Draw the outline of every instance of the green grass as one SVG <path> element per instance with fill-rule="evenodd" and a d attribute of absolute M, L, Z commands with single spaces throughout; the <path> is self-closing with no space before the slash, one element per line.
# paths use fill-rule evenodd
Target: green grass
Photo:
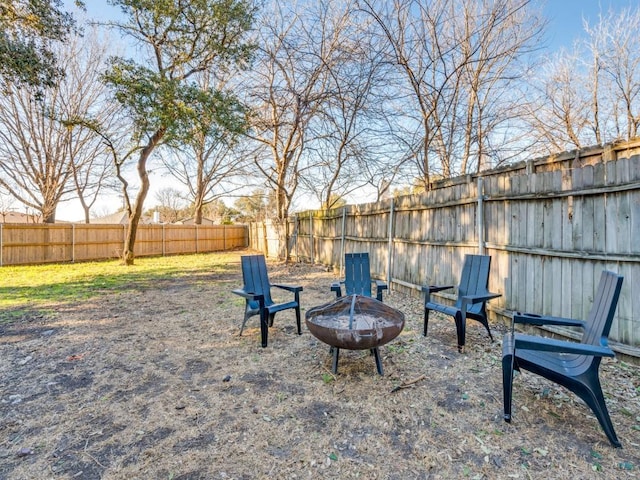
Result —
<path fill-rule="evenodd" d="M 89 299 L 107 293 L 112 293 L 121 291 L 142 290 L 156 285 L 160 282 L 182 276 L 190 276 L 196 283 L 198 276 L 233 273 L 239 270 L 239 254 L 224 252 L 217 253 L 145 258 L 138 258 L 132 266 L 122 266 L 119 260 L 82 263 L 0 267 L 0 322 L 20 316 L 20 309 L 42 309 L 51 304 Z"/>

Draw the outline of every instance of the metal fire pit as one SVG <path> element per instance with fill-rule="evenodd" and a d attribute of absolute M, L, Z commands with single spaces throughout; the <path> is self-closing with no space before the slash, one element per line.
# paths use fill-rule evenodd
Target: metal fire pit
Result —
<path fill-rule="evenodd" d="M 404 326 L 405 318 L 403 313 L 373 298 L 359 295 L 351 295 L 340 298 L 335 302 L 315 307 L 307 311 L 305 317 L 306 324 L 311 333 L 317 338 L 330 346 L 333 354 L 333 373 L 337 373 L 337 364 L 340 349 L 361 350 L 370 349 L 375 358 L 376 364 L 379 375 L 383 373 L 378 347 L 388 343 L 399 335 Z"/>

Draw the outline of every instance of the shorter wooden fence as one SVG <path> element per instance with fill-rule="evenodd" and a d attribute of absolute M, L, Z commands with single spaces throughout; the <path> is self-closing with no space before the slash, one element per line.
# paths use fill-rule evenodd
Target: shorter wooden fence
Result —
<path fill-rule="evenodd" d="M 116 224 L 0 224 L 0 266 L 11 265 L 83 261 L 116 258 L 121 257 L 126 233 L 126 225 Z M 244 225 L 157 225 L 139 225 L 134 250 L 135 257 L 214 252 L 246 247 L 248 243 L 248 228 Z"/>

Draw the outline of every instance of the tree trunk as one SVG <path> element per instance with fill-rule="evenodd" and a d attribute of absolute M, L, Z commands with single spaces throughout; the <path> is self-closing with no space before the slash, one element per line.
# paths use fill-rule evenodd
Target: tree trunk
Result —
<path fill-rule="evenodd" d="M 204 187 L 199 185 L 198 191 L 194 199 L 194 224 L 198 225 L 202 225 L 203 214 L 204 200 L 203 202 L 204 196 L 204 192 L 203 194 Z"/>
<path fill-rule="evenodd" d="M 204 166 L 203 155 L 202 151 L 199 151 L 197 157 L 199 159 L 198 163 L 197 172 L 197 189 L 194 201 L 194 224 L 201 225 L 203 216 L 202 212 L 203 208 L 203 201 L 206 195 L 205 191 L 206 189 L 204 178 Z"/>
<path fill-rule="evenodd" d="M 194 224 L 199 225 L 201 225 L 203 216 L 202 213 L 202 202 L 198 202 L 196 205 L 194 216 Z"/>
<path fill-rule="evenodd" d="M 134 261 L 134 249 L 138 226 L 142 213 L 144 201 L 148 192 L 150 184 L 146 168 L 146 164 L 150 151 L 145 154 L 146 148 L 141 153 L 141 157 L 138 162 L 138 171 L 141 181 L 141 186 L 136 198 L 133 208 L 128 217 L 128 225 L 126 234 L 122 260 L 123 265 L 133 265 Z"/>
<path fill-rule="evenodd" d="M 149 189 L 150 183 L 146 166 L 149 157 L 164 135 L 166 130 L 161 127 L 152 137 L 147 145 L 141 151 L 137 166 L 138 175 L 141 182 L 141 186 L 136 198 L 133 208 L 129 211 L 128 226 L 124 243 L 122 258 L 122 265 L 133 265 L 134 261 L 134 249 L 138 225 L 143 211 L 143 206 Z"/>
<path fill-rule="evenodd" d="M 83 196 L 79 194 L 79 200 L 80 200 L 84 215 L 84 223 L 86 224 L 90 224 L 90 208 L 86 203 Z"/>
<path fill-rule="evenodd" d="M 42 217 L 42 223 L 49 224 L 54 224 L 56 220 L 55 221 L 56 215 L 56 208 L 54 207 L 50 207 L 50 206 L 42 209 L 41 213 Z"/>

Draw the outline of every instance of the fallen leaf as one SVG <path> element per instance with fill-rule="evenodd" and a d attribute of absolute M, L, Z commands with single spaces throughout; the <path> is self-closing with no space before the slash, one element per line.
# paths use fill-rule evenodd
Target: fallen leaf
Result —
<path fill-rule="evenodd" d="M 83 359 L 85 355 L 85 353 L 81 353 L 83 354 L 74 354 L 67 357 L 67 361 L 78 361 Z"/>

